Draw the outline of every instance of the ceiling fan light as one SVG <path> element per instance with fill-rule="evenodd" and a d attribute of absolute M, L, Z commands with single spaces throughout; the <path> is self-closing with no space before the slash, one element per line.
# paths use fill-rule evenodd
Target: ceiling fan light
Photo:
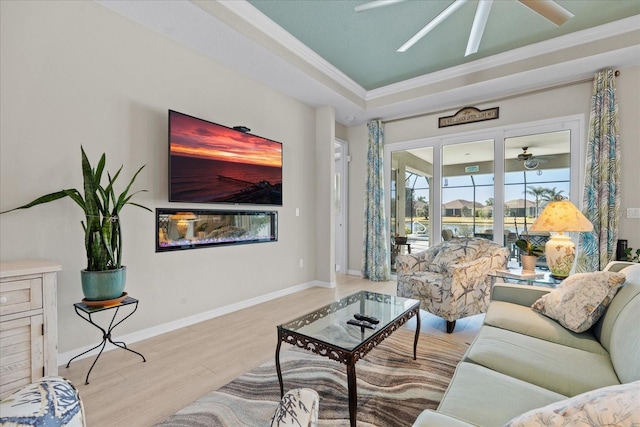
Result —
<path fill-rule="evenodd" d="M 407 0 L 376 0 L 369 2 L 353 7 L 355 12 L 361 12 L 398 3 L 406 1 Z"/>
<path fill-rule="evenodd" d="M 558 26 L 560 26 L 573 17 L 575 15 L 552 0 L 517 0 L 522 4 Z"/>
<path fill-rule="evenodd" d="M 524 164 L 525 168 L 529 170 L 533 170 L 537 168 L 539 164 L 539 161 L 535 159 L 528 159 L 524 161 Z"/>
<path fill-rule="evenodd" d="M 397 48 L 397 52 L 405 52 L 447 18 L 469 0 L 455 0 L 454 3 L 449 6 L 432 20 L 424 27 L 413 36 L 398 49 Z"/>
<path fill-rule="evenodd" d="M 482 38 L 493 2 L 493 0 L 479 0 L 471 30 L 465 54 L 466 57 L 477 52 Z"/>

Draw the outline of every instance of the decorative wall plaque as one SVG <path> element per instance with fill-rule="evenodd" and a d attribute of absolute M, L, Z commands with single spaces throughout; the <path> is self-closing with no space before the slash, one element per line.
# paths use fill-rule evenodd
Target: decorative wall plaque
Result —
<path fill-rule="evenodd" d="M 499 118 L 499 107 L 489 108 L 491 109 L 480 110 L 474 107 L 464 107 L 455 114 L 453 115 L 439 118 L 439 128 L 483 121 L 497 119 Z"/>

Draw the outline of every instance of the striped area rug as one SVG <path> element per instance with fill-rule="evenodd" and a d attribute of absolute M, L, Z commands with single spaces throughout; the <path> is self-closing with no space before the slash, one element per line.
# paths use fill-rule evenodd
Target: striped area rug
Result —
<path fill-rule="evenodd" d="M 457 364 L 461 359 L 468 345 L 421 333 L 418 345 L 417 361 L 412 358 L 414 332 L 401 328 L 380 344 L 363 359 L 356 363 L 358 398 L 357 420 L 360 427 L 379 427 L 410 426 L 422 410 L 429 408 L 435 409 L 448 385 Z M 157 426 L 167 427 L 222 426 L 234 427 L 245 426 L 268 426 L 279 399 L 279 387 L 274 361 L 270 361 L 254 369 L 176 413 Z M 315 389 L 320 395 L 319 426 L 349 426 L 346 369 L 344 365 L 304 350 L 283 344 L 280 360 L 282 369 L 285 392 L 293 388 L 306 387 Z"/>

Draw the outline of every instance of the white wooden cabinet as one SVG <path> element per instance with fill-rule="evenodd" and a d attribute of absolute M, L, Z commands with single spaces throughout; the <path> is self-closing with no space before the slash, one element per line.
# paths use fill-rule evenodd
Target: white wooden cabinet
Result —
<path fill-rule="evenodd" d="M 57 375 L 57 307 L 56 272 L 61 270 L 61 265 L 47 260 L 0 261 L 0 400 L 16 390 L 44 376 Z"/>

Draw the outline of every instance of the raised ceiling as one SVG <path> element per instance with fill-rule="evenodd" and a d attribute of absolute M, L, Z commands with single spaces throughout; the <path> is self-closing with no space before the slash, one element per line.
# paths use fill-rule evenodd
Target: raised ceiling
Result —
<path fill-rule="evenodd" d="M 558 28 L 515 0 L 497 0 L 493 2 L 478 52 L 465 57 L 465 49 L 478 0 L 470 0 L 405 53 L 395 52 L 399 47 L 436 15 L 451 4 L 453 0 L 408 1 L 359 13 L 354 12 L 354 7 L 367 1 L 299 0 L 245 1 L 179 0 L 151 1 L 95 0 L 103 5 L 233 69 L 313 107 L 334 106 L 337 121 L 348 126 L 362 123 L 373 118 L 391 119 L 429 112 L 450 110 L 477 103 L 487 102 L 525 92 L 591 78 L 594 72 L 606 67 L 621 68 L 640 65 L 640 0 L 557 0 L 575 16 Z"/>
<path fill-rule="evenodd" d="M 575 15 L 559 27 L 516 0 L 493 1 L 478 52 L 465 57 L 465 50 L 478 4 L 477 0 L 466 2 L 406 52 L 397 52 L 398 48 L 430 21 L 452 4 L 453 0 L 406 1 L 360 12 L 353 9 L 367 1 L 331 0 L 294 1 L 288 0 L 248 0 L 252 5 L 327 61 L 367 90 L 371 90 L 466 63 L 611 22 L 640 13 L 640 0 L 592 1 L 560 0 L 556 2 Z"/>

